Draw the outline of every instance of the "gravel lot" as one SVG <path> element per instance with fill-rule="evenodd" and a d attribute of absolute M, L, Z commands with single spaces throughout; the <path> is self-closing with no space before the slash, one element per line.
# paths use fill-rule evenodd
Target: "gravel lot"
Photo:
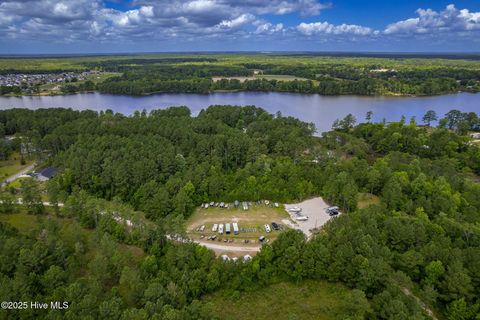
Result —
<path fill-rule="evenodd" d="M 316 198 L 310 199 L 300 203 L 290 204 L 285 204 L 285 208 L 290 215 L 293 220 L 296 221 L 294 228 L 303 231 L 309 238 L 312 234 L 311 230 L 315 228 L 320 228 L 331 219 L 335 218 L 328 215 L 325 211 L 325 209 L 331 206 L 324 201 L 320 196 Z M 307 221 L 298 221 L 294 219 L 298 216 L 294 213 L 291 213 L 287 210 L 294 207 L 298 207 L 302 209 L 301 215 L 309 217 Z"/>

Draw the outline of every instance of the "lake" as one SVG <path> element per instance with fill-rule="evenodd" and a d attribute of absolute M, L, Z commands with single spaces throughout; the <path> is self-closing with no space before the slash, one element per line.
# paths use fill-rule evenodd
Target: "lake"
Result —
<path fill-rule="evenodd" d="M 16 107 L 27 108 L 69 107 L 75 109 L 84 109 L 101 110 L 110 109 L 127 115 L 131 114 L 136 110 L 165 108 L 171 106 L 188 106 L 192 111 L 193 115 L 197 115 L 200 110 L 211 105 L 255 105 L 263 108 L 272 114 L 279 111 L 284 115 L 292 116 L 308 122 L 314 122 L 318 132 L 328 131 L 335 119 L 342 118 L 349 113 L 353 114 L 359 121 L 363 121 L 366 112 L 373 111 L 373 121 L 394 121 L 399 120 L 403 114 L 408 120 L 414 115 L 419 122 L 427 110 L 435 110 L 440 117 L 453 108 L 466 112 L 480 112 L 480 94 L 460 93 L 448 95 L 428 97 L 374 97 L 352 96 L 323 96 L 315 94 L 307 94 L 246 92 L 236 93 L 186 94 L 158 94 L 147 96 L 128 96 L 94 93 L 88 93 L 60 96 L 35 96 L 13 97 L 0 97 L 0 109 L 4 109 Z"/>

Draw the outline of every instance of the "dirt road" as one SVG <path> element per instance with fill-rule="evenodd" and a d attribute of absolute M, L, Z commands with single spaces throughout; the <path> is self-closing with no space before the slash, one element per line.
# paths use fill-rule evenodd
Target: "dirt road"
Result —
<path fill-rule="evenodd" d="M 34 169 L 35 164 L 31 164 L 33 165 L 28 166 L 15 174 L 7 178 L 1 185 L 2 187 L 9 183 L 10 183 L 17 179 L 21 176 Z"/>
<path fill-rule="evenodd" d="M 195 242 L 204 246 L 211 249 L 216 250 L 234 252 L 259 252 L 261 248 L 261 246 L 243 246 L 225 245 L 219 244 L 212 242 L 207 242 L 195 241 Z"/>

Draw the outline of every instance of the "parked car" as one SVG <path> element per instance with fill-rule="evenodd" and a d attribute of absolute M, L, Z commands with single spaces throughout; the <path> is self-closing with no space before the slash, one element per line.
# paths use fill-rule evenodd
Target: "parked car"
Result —
<path fill-rule="evenodd" d="M 325 210 L 325 212 L 331 216 L 338 215 L 339 213 L 339 208 L 336 206 L 332 206 L 334 207 L 330 207 Z"/>

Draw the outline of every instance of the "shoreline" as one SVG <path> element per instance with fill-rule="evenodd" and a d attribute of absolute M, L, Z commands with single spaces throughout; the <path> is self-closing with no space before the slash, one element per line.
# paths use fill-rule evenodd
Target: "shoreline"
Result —
<path fill-rule="evenodd" d="M 237 89 L 239 90 L 214 90 L 206 93 L 186 92 L 157 92 L 145 93 L 140 95 L 122 94 L 103 92 L 97 90 L 91 91 L 84 91 L 72 93 L 60 93 L 46 92 L 35 94 L 26 94 L 14 95 L 8 94 L 4 95 L 0 95 L 0 97 L 11 98 L 34 97 L 44 97 L 67 96 L 71 96 L 79 94 L 100 94 L 117 96 L 138 97 L 145 97 L 157 95 L 176 95 L 174 94 L 182 95 L 186 94 L 199 95 L 207 95 L 227 93 L 282 93 L 287 94 L 310 95 L 318 95 L 324 97 L 344 97 L 351 96 L 358 97 L 381 98 L 423 98 L 453 95 L 463 93 L 476 94 L 480 93 L 480 91 L 464 91 L 448 92 L 432 95 L 421 95 L 399 94 L 369 95 L 347 94 L 327 95 L 319 93 L 305 93 L 289 91 L 250 91 Z"/>

